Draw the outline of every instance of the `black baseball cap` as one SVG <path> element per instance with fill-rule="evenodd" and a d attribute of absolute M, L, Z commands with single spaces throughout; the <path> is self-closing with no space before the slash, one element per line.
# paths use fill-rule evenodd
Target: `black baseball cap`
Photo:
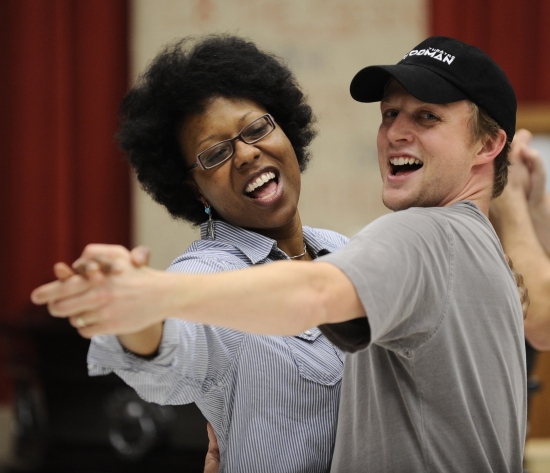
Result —
<path fill-rule="evenodd" d="M 359 102 L 374 102 L 382 100 L 387 81 L 393 77 L 412 95 L 423 102 L 442 104 L 468 99 L 483 109 L 500 125 L 507 135 L 507 139 L 511 141 L 515 132 L 517 102 L 513 88 L 502 69 L 487 55 L 478 48 L 449 37 L 435 36 L 426 39 L 408 53 L 395 65 L 370 66 L 363 69 L 356 74 L 351 83 L 350 90 L 352 97 Z"/>

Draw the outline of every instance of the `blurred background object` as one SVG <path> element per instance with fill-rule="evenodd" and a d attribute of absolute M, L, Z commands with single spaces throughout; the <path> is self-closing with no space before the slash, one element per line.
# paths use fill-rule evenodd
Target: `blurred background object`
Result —
<path fill-rule="evenodd" d="M 93 472 L 152 471 L 201 471 L 207 440 L 204 420 L 195 406 L 159 407 L 143 403 L 114 376 L 90 379 L 86 374 L 87 341 L 28 301 L 31 289 L 53 278 L 52 265 L 57 261 L 73 261 L 87 243 L 147 244 L 152 250 L 152 267 L 164 268 L 199 235 L 196 229 L 173 220 L 138 187 L 114 142 L 119 104 L 128 87 L 164 44 L 180 36 L 225 32 L 242 35 L 285 59 L 308 95 L 318 119 L 319 136 L 312 145 L 313 161 L 304 177 L 300 212 L 309 225 L 334 229 L 349 236 L 386 211 L 381 202 L 375 139 L 380 116 L 377 106 L 364 107 L 349 98 L 349 81 L 359 69 L 369 64 L 395 63 L 428 34 L 450 35 L 484 49 L 505 69 L 519 98 L 518 123 L 538 134 L 550 134 L 550 30 L 545 26 L 550 16 L 549 0 L 349 0 L 185 0 L 0 0 L 0 214 L 2 222 L 0 284 L 4 298 L 0 325 L 0 462 L 18 471 Z M 537 356 L 534 375 L 541 385 L 530 406 L 530 438 L 550 439 L 550 357 L 545 352 Z"/>

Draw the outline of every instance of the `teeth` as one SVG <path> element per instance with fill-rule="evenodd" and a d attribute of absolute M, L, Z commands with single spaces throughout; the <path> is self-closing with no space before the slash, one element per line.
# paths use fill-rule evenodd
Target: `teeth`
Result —
<path fill-rule="evenodd" d="M 249 193 L 253 191 L 267 182 L 273 179 L 275 179 L 275 173 L 271 172 L 265 172 L 258 177 L 246 187 L 245 192 Z"/>
<path fill-rule="evenodd" d="M 423 163 L 419 160 L 415 158 L 409 158 L 397 157 L 395 158 L 391 158 L 390 161 L 391 164 L 394 165 L 418 164 L 422 164 Z"/>

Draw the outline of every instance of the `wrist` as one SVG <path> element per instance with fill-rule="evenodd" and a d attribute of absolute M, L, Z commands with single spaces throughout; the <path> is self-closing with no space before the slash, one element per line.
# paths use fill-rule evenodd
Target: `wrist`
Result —
<path fill-rule="evenodd" d="M 117 337 L 124 349 L 136 355 L 144 357 L 154 357 L 158 351 L 162 337 L 163 329 L 163 322 L 159 322 L 137 332 L 118 335 Z"/>
<path fill-rule="evenodd" d="M 546 221 L 550 226 L 550 194 L 545 194 L 543 198 L 536 202 L 529 202 L 529 210 L 531 215 L 534 220 L 543 222 Z"/>
<path fill-rule="evenodd" d="M 520 212 L 530 212 L 529 205 L 526 196 L 521 190 L 515 189 L 507 189 L 497 198 L 492 200 L 490 206 L 490 211 L 493 217 L 499 219 L 505 219 L 512 218 Z"/>

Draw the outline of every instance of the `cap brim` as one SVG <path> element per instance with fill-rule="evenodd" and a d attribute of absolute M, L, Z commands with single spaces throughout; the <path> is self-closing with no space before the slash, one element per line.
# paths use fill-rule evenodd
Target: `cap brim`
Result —
<path fill-rule="evenodd" d="M 363 69 L 356 74 L 350 85 L 350 92 L 352 97 L 359 102 L 376 102 L 382 100 L 387 82 L 390 78 L 394 78 L 413 96 L 419 100 L 429 103 L 449 103 L 469 98 L 465 94 L 441 76 L 427 68 L 420 65 L 402 64 L 383 66 L 370 66 Z"/>

